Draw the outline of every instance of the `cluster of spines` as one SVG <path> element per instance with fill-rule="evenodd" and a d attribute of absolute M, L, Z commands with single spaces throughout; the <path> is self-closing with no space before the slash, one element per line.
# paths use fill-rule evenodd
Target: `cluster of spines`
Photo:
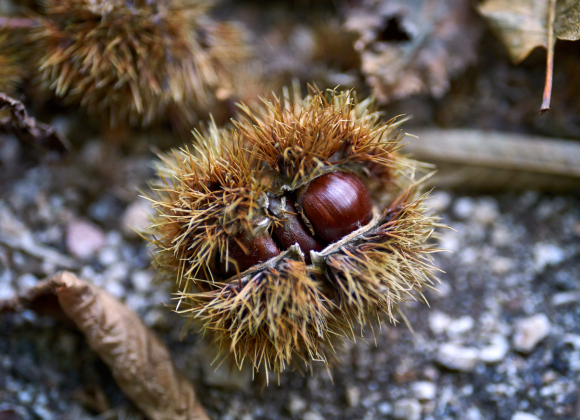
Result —
<path fill-rule="evenodd" d="M 372 226 L 354 237 L 340 240 L 332 252 L 323 251 L 318 260 L 309 266 L 288 249 L 280 257 L 244 272 L 226 281 L 208 280 L 208 276 L 190 277 L 195 272 L 211 272 L 216 260 L 207 252 L 202 259 L 195 253 L 184 259 L 181 249 L 194 249 L 187 242 L 171 240 L 176 220 L 182 231 L 192 232 L 190 226 L 199 220 L 190 213 L 170 222 L 161 203 L 157 237 L 166 241 L 156 261 L 181 281 L 185 277 L 187 286 L 180 289 L 178 311 L 189 314 L 212 334 L 220 349 L 232 352 L 239 364 L 248 358 L 256 370 L 261 366 L 280 372 L 292 360 L 328 360 L 333 339 L 340 336 L 353 337 L 354 324 L 366 325 L 381 321 L 385 316 L 394 322 L 399 303 L 431 286 L 435 278 L 429 257 L 434 248 L 427 242 L 437 224 L 435 218 L 427 215 L 421 202 L 424 198 L 416 184 L 413 162 L 398 154 L 400 135 L 391 133 L 394 122 L 381 123 L 378 114 L 372 112 L 370 101 L 357 103 L 349 92 L 338 94 L 333 91 L 327 94 L 316 92 L 307 97 L 266 102 L 257 114 L 245 107 L 246 117 L 238 122 L 231 134 L 220 132 L 222 144 L 236 144 L 240 153 L 235 158 L 248 162 L 242 183 L 255 193 L 254 198 L 266 191 L 275 192 L 295 189 L 327 170 L 346 168 L 357 171 L 379 184 L 388 182 L 391 188 L 382 187 L 391 205 L 382 213 L 375 216 Z M 196 243 L 205 243 L 221 256 L 227 248 L 226 208 L 232 209 L 223 202 L 222 217 L 215 217 L 197 232 Z M 217 166 L 227 172 L 233 169 L 204 146 L 196 151 L 191 162 L 204 162 L 203 168 Z M 252 212 L 240 208 L 235 217 L 235 223 L 250 227 L 260 207 L 255 207 Z M 240 197 L 207 169 L 206 174 L 223 188 L 223 198 L 233 204 Z M 161 192 L 155 199 L 158 203 L 183 201 L 184 197 L 180 192 Z M 172 176 L 182 184 L 192 171 L 190 167 L 175 171 Z M 200 198 L 194 202 L 200 212 L 210 204 Z M 201 145 L 217 141 L 199 136 Z M 221 242 L 214 233 L 216 229 L 225 234 Z M 169 266 L 165 260 L 172 252 L 174 261 Z M 175 269 L 176 263 L 190 270 Z M 153 241 L 159 249 L 159 238 Z"/>
<path fill-rule="evenodd" d="M 58 96 L 66 98 L 69 102 L 82 104 L 92 113 L 104 115 L 113 126 L 120 122 L 146 126 L 167 117 L 179 128 L 191 126 L 195 119 L 195 112 L 211 106 L 211 98 L 231 63 L 235 63 L 248 52 L 240 30 L 233 25 L 209 22 L 204 13 L 208 7 L 207 2 L 184 0 L 127 2 L 114 0 L 48 0 L 44 15 L 39 18 L 40 28 L 34 31 L 35 50 L 39 51 L 38 65 L 44 85 Z"/>

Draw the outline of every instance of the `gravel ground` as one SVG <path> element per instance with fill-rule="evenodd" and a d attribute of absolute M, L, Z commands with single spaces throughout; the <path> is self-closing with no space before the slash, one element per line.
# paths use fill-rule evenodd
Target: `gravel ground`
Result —
<path fill-rule="evenodd" d="M 580 419 L 580 195 L 558 196 L 533 191 L 482 196 L 437 191 L 431 203 L 452 229 L 441 232 L 441 246 L 453 252 L 437 254 L 436 263 L 441 270 L 439 292 L 427 293 L 431 308 L 410 302 L 405 312 L 416 332 L 412 333 L 404 326 L 385 326 L 340 350 L 341 364 L 327 372 L 324 366 L 315 366 L 312 373 L 286 372 L 278 378 L 253 377 L 246 369 L 240 373 L 226 365 L 215 371 L 211 351 L 198 335 L 179 340 L 184 321 L 164 307 L 172 297 L 167 285 L 154 284 L 148 249 L 132 229 L 146 224 L 148 207 L 137 191 L 151 175 L 151 144 L 164 149 L 172 142 L 158 133 L 138 133 L 134 140 L 119 147 L 125 154 L 105 148 L 96 123 L 50 103 L 36 114 L 68 135 L 78 153 L 60 162 L 40 163 L 14 137 L 0 136 L 0 299 L 7 299 L 57 271 L 66 268 L 103 287 L 137 312 L 167 343 L 177 363 L 194 383 L 206 409 L 215 420 L 288 419 L 496 420 Z M 63 420 L 143 418 L 116 386 L 109 371 L 74 329 L 28 311 L 16 314 L 0 314 L 0 420 L 56 419 Z M 484 65 L 476 64 L 451 85 L 450 92 L 441 99 L 411 98 L 388 106 L 384 115 L 413 114 L 416 126 L 469 127 L 574 138 L 580 133 L 577 92 L 579 43 L 557 43 L 553 111 L 542 118 L 537 116 L 543 82 L 545 56 L 539 50 L 519 66 L 511 66 L 500 43 L 487 32 L 478 48 Z M 287 13 L 283 2 L 272 2 L 270 11 L 262 11 L 262 2 L 243 2 L 244 14 L 234 1 L 223 1 L 226 17 L 239 14 L 259 39 L 269 40 L 267 22 L 299 22 L 286 37 L 310 45 L 301 12 Z M 305 51 L 273 44 L 278 58 L 270 63 L 306 80 L 318 80 L 313 63 L 298 61 Z M 351 76 L 348 85 L 356 85 L 360 75 Z"/>
<path fill-rule="evenodd" d="M 404 326 L 380 328 L 374 337 L 366 332 L 366 342 L 348 343 L 341 351 L 341 365 L 327 372 L 322 365 L 306 376 L 290 371 L 278 377 L 252 379 L 250 371 L 209 367 L 213 356 L 199 336 L 178 339 L 184 321 L 162 306 L 171 298 L 166 286 L 153 284 L 148 249 L 129 226 L 141 227 L 147 219 L 147 207 L 136 191 L 150 174 L 149 156 L 116 158 L 116 176 L 103 170 L 104 150 L 100 143 L 88 143 L 78 156 L 59 164 L 23 164 L 21 146 L 12 138 L 4 138 L 0 159 L 15 168 L 0 200 L 0 239 L 11 235 L 18 242 L 0 246 L 0 298 L 9 298 L 65 266 L 108 290 L 140 315 L 169 345 L 177 363 L 196 386 L 204 404 L 215 419 L 422 419 L 501 420 L 574 419 L 580 417 L 580 328 L 577 322 L 580 312 L 580 204 L 578 198 L 528 192 L 490 196 L 465 196 L 443 191 L 436 192 L 431 203 L 453 229 L 440 232 L 441 246 L 453 252 L 437 254 L 436 263 L 443 271 L 438 293 L 428 292 L 431 308 L 410 302 L 405 311 L 415 331 L 414 335 Z M 96 418 L 141 418 L 115 385 L 104 363 L 87 347 L 78 331 L 26 310 L 18 314 L 0 314 L 0 419 L 93 419 L 101 410 L 113 408 Z M 57 253 L 30 255 L 46 246 Z"/>

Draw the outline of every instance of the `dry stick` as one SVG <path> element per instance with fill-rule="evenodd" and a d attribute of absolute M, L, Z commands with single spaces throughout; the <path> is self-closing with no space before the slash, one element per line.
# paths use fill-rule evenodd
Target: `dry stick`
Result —
<path fill-rule="evenodd" d="M 544 86 L 543 100 L 540 112 L 541 115 L 550 110 L 550 104 L 552 87 L 554 52 L 555 41 L 554 30 L 554 26 L 556 10 L 556 0 L 550 0 L 550 5 L 548 25 L 547 65 L 546 73 L 545 88 Z"/>
<path fill-rule="evenodd" d="M 108 293 L 92 284 L 79 279 L 72 273 L 62 272 L 40 283 L 30 291 L 25 300 L 33 300 L 35 295 L 40 296 L 53 294 L 57 296 L 59 305 L 67 316 L 73 321 L 85 336 L 89 345 L 111 369 L 114 379 L 123 391 L 150 420 L 210 420 L 196 396 L 192 385 L 177 369 L 167 348 L 143 323 L 136 314 Z M 13 303 L 14 308 L 19 305 Z"/>

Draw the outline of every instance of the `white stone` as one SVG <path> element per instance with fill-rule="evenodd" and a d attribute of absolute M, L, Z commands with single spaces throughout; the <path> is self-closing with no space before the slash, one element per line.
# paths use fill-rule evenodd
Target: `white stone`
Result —
<path fill-rule="evenodd" d="M 564 250 L 560 248 L 555 245 L 546 243 L 537 243 L 534 247 L 533 253 L 534 255 L 534 263 L 537 270 L 539 271 L 543 270 L 546 266 L 550 265 L 554 265 L 559 263 L 563 261 L 566 255 Z"/>
<path fill-rule="evenodd" d="M 518 411 L 512 416 L 511 420 L 541 420 L 540 418 L 534 415 L 524 412 Z"/>
<path fill-rule="evenodd" d="M 117 298 L 121 298 L 125 296 L 126 291 L 122 284 L 116 281 L 108 281 L 105 286 L 105 289 L 112 295 Z"/>
<path fill-rule="evenodd" d="M 468 316 L 462 316 L 462 317 L 452 320 L 447 328 L 448 333 L 453 336 L 461 335 L 471 330 L 474 325 L 474 321 L 472 317 Z"/>
<path fill-rule="evenodd" d="M 69 252 L 78 258 L 87 259 L 96 254 L 105 244 L 105 235 L 99 227 L 92 223 L 82 220 L 77 220 L 72 222 L 68 225 L 66 242 Z"/>
<path fill-rule="evenodd" d="M 450 194 L 446 192 L 442 191 L 437 191 L 432 194 L 429 198 L 427 202 L 430 208 L 439 213 L 447 209 L 450 203 L 452 198 Z"/>
<path fill-rule="evenodd" d="M 436 386 L 434 383 L 426 381 L 420 381 L 412 384 L 411 387 L 414 397 L 420 400 L 433 400 L 436 395 Z"/>
<path fill-rule="evenodd" d="M 306 401 L 300 397 L 296 395 L 291 395 L 289 399 L 288 406 L 288 408 L 290 412 L 293 416 L 296 416 L 302 412 L 306 409 L 307 405 Z"/>
<path fill-rule="evenodd" d="M 580 292 L 562 292 L 553 295 L 551 301 L 554 306 L 561 306 L 580 301 Z"/>
<path fill-rule="evenodd" d="M 138 271 L 133 273 L 131 277 L 131 281 L 133 286 L 136 291 L 143 293 L 149 291 L 152 285 L 153 276 L 154 276 L 152 272 L 143 270 L 144 271 Z"/>
<path fill-rule="evenodd" d="M 441 345 L 437 353 L 436 360 L 444 366 L 450 369 L 464 371 L 472 371 L 476 366 L 479 361 L 479 350 L 473 348 L 461 346 L 453 343 L 446 343 Z"/>
<path fill-rule="evenodd" d="M 16 291 L 9 282 L 0 282 L 0 301 L 6 300 L 10 300 L 16 296 Z"/>
<path fill-rule="evenodd" d="M 474 210 L 475 204 L 473 198 L 463 197 L 456 200 L 454 204 L 453 210 L 456 216 L 461 219 L 465 219 L 469 218 L 472 214 Z"/>
<path fill-rule="evenodd" d="M 539 314 L 534 316 L 517 321 L 515 327 L 515 331 L 513 339 L 513 344 L 516 350 L 521 352 L 528 353 L 532 351 L 538 343 L 544 339 L 549 334 L 551 326 L 546 314 Z"/>
<path fill-rule="evenodd" d="M 349 386 L 348 388 L 347 386 L 346 392 L 345 392 L 347 405 L 352 408 L 353 407 L 355 407 L 359 405 L 360 397 L 360 392 L 358 388 L 353 386 Z"/>
<path fill-rule="evenodd" d="M 490 224 L 498 220 L 499 214 L 499 210 L 497 201 L 492 197 L 486 197 L 478 200 L 478 201 L 473 213 L 473 218 L 480 223 L 485 224 Z"/>
<path fill-rule="evenodd" d="M 486 363 L 497 363 L 503 360 L 507 354 L 509 350 L 509 344 L 506 338 L 502 335 L 499 334 L 492 337 L 489 345 L 482 348 L 479 355 L 480 360 Z"/>
<path fill-rule="evenodd" d="M 113 264 L 114 263 L 118 262 L 119 258 L 119 252 L 115 248 L 109 247 L 104 247 L 99 253 L 99 262 L 104 266 L 109 266 Z"/>
<path fill-rule="evenodd" d="M 147 200 L 143 199 L 139 199 L 129 205 L 123 214 L 121 224 L 123 233 L 126 237 L 131 239 L 139 237 L 138 232 L 145 232 L 150 225 L 150 217 L 154 214 L 154 210 Z"/>
<path fill-rule="evenodd" d="M 512 259 L 503 257 L 494 257 L 491 262 L 491 269 L 494 274 L 504 274 L 508 272 L 513 269 L 515 265 Z"/>
<path fill-rule="evenodd" d="M 420 420 L 421 416 L 422 408 L 420 403 L 415 399 L 402 399 L 395 402 L 393 409 L 393 417 L 398 420 Z"/>
<path fill-rule="evenodd" d="M 38 279 L 32 274 L 28 273 L 18 277 L 17 281 L 16 281 L 19 289 L 21 290 L 25 290 L 30 289 L 36 286 Z"/>
<path fill-rule="evenodd" d="M 480 410 L 476 407 L 472 407 L 468 408 L 465 414 L 465 420 L 482 420 L 482 416 Z"/>
<path fill-rule="evenodd" d="M 392 406 L 390 403 L 386 402 L 382 402 L 377 407 L 379 412 L 384 415 L 390 415 L 392 412 Z"/>
<path fill-rule="evenodd" d="M 432 311 L 429 316 L 429 325 L 431 329 L 434 334 L 441 334 L 445 332 L 449 326 L 451 322 L 451 318 L 443 312 L 437 311 Z"/>
<path fill-rule="evenodd" d="M 303 417 L 303 420 L 325 420 L 322 415 L 319 414 L 319 413 L 312 411 L 308 411 L 310 412 L 305 413 Z"/>

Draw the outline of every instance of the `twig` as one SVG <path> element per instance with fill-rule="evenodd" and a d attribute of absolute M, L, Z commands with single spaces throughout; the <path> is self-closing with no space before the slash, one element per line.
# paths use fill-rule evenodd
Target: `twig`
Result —
<path fill-rule="evenodd" d="M 4 17 L 0 17 L 0 28 L 15 29 L 28 29 L 33 28 L 39 26 L 39 23 L 33 19 L 27 18 Z"/>
<path fill-rule="evenodd" d="M 540 114 L 543 114 L 550 110 L 550 106 L 553 74 L 554 54 L 555 43 L 554 26 L 556 11 L 556 0 L 550 0 L 549 8 L 548 29 L 547 61 L 546 68 L 546 77 L 542 104 Z"/>
<path fill-rule="evenodd" d="M 21 237 L 12 236 L 8 236 L 0 234 L 0 244 L 26 253 L 30 255 L 52 264 L 57 267 L 70 269 L 74 269 L 78 267 L 78 263 L 73 259 L 61 254 L 53 248 L 43 245 L 37 243 L 30 238 L 25 236 Z"/>
<path fill-rule="evenodd" d="M 0 131 L 6 131 L 14 133 L 21 141 L 29 142 L 39 147 L 56 151 L 62 153 L 68 151 L 70 148 L 69 142 L 61 135 L 54 130 L 50 125 L 39 122 L 34 118 L 29 116 L 23 104 L 19 101 L 10 97 L 4 93 L 0 93 L 0 112 L 6 109 L 10 111 L 10 116 L 0 120 Z"/>

